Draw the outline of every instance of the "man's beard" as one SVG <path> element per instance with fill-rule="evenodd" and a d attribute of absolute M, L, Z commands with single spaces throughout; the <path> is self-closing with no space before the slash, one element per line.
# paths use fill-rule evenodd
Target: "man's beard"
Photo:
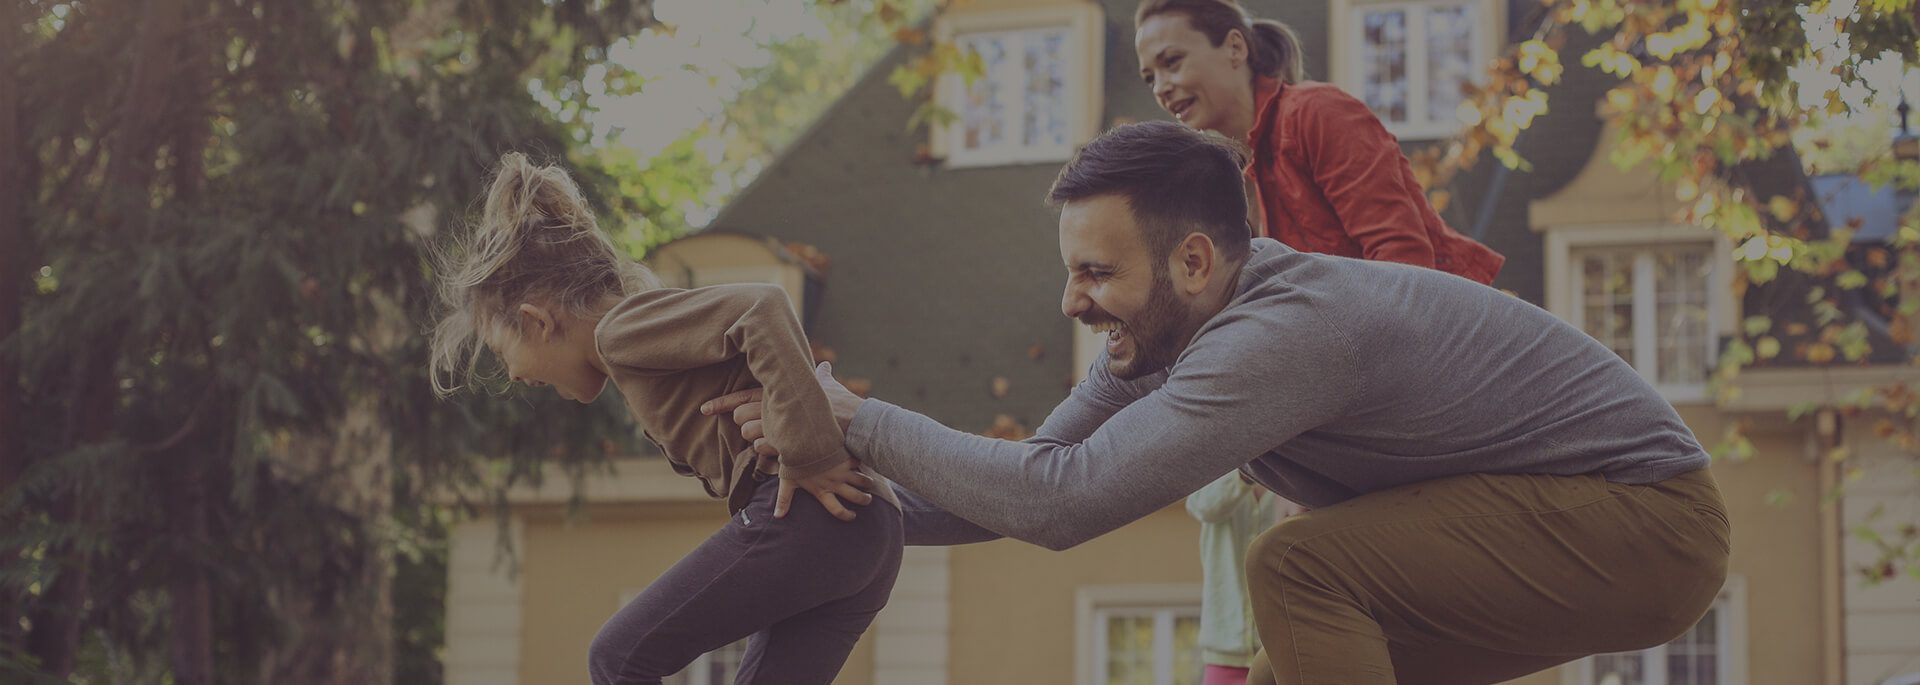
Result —
<path fill-rule="evenodd" d="M 1131 339 L 1135 351 L 1130 360 L 1123 361 L 1108 359 L 1108 372 L 1122 380 L 1131 380 L 1167 369 L 1174 363 L 1182 346 L 1181 336 L 1185 320 L 1185 309 L 1175 295 L 1169 274 L 1162 270 L 1157 270 L 1147 304 L 1134 320 L 1122 323 Z"/>

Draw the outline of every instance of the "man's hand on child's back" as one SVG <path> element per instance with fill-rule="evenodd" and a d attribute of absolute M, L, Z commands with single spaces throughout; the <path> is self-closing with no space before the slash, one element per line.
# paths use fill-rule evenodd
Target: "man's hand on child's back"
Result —
<path fill-rule="evenodd" d="M 845 501 L 863 506 L 871 503 L 874 497 L 867 491 L 874 487 L 873 480 L 858 471 L 859 464 L 857 460 L 849 459 L 826 471 L 803 479 L 793 480 L 782 478 L 775 508 L 775 518 L 784 518 L 789 510 L 795 491 L 804 490 L 816 497 L 830 514 L 843 521 L 853 521 L 857 514 L 845 506 Z"/>

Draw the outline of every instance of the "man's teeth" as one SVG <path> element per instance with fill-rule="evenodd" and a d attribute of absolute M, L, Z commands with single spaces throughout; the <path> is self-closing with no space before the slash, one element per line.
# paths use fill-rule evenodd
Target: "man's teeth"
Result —
<path fill-rule="evenodd" d="M 1091 324 L 1090 327 L 1095 333 L 1111 333 L 1120 329 L 1119 323 L 1109 322 L 1103 323 Z"/>

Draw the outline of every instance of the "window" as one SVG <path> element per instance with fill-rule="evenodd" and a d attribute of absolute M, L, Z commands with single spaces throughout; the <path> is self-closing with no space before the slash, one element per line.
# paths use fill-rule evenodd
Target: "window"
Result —
<path fill-rule="evenodd" d="M 1608 346 L 1673 402 L 1698 402 L 1707 399 L 1706 383 L 1716 365 L 1722 337 L 1733 332 L 1733 307 L 1728 283 L 1731 258 L 1726 241 L 1700 229 L 1688 227 L 1597 227 L 1552 228 L 1548 238 L 1548 309 Z"/>
<path fill-rule="evenodd" d="M 1578 322 L 1581 328 L 1620 355 L 1656 386 L 1678 389 L 1705 384 L 1717 358 L 1717 341 L 1711 327 L 1712 301 L 1708 294 L 1713 282 L 1712 243 L 1635 247 L 1575 248 L 1572 276 L 1580 311 Z"/>
<path fill-rule="evenodd" d="M 1346 64 L 1336 59 L 1336 81 L 1368 105 L 1392 132 L 1404 138 L 1437 138 L 1452 134 L 1461 127 L 1457 111 L 1465 98 L 1461 87 L 1480 78 L 1489 60 L 1498 27 L 1497 10 L 1481 0 L 1442 0 L 1388 3 L 1348 0 L 1347 26 L 1338 34 L 1347 37 Z"/>
<path fill-rule="evenodd" d="M 1730 579 L 1728 587 L 1698 624 L 1686 634 L 1667 644 L 1635 652 L 1594 656 L 1572 664 L 1563 673 L 1563 683 L 1570 685 L 1745 685 L 1744 614 L 1741 586 L 1737 579 Z"/>
<path fill-rule="evenodd" d="M 1200 587 L 1196 584 L 1173 585 L 1099 586 L 1081 588 L 1079 594 L 1078 630 L 1080 641 L 1079 682 L 1088 685 L 1199 685 L 1203 669 L 1198 642 L 1200 623 Z"/>
<path fill-rule="evenodd" d="M 955 121 L 934 131 L 935 152 L 956 167 L 1067 160 L 1076 146 L 1093 137 L 1099 116 L 1101 24 L 1098 6 L 1092 4 L 1005 11 L 957 13 L 943 18 L 939 30 L 959 49 L 979 54 L 985 72 L 969 84 L 955 74 L 943 77 L 940 92 L 941 104 L 956 116 Z"/>

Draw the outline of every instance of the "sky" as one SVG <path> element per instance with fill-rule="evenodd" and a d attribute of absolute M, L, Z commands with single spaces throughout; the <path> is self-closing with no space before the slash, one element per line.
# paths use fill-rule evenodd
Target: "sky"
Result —
<path fill-rule="evenodd" d="M 622 129 L 620 142 L 636 151 L 642 159 L 652 157 L 685 132 L 706 122 L 717 122 L 724 103 L 743 87 L 738 70 L 767 64 L 770 55 L 763 45 L 797 36 L 828 37 L 828 27 L 812 12 L 813 0 L 655 0 L 656 17 L 675 28 L 671 34 L 651 30 L 617 42 L 609 54 L 612 61 L 634 71 L 646 79 L 642 93 L 608 100 L 599 82 L 603 72 L 588 72 L 585 80 L 600 111 L 590 117 L 597 139 L 613 128 Z"/>

